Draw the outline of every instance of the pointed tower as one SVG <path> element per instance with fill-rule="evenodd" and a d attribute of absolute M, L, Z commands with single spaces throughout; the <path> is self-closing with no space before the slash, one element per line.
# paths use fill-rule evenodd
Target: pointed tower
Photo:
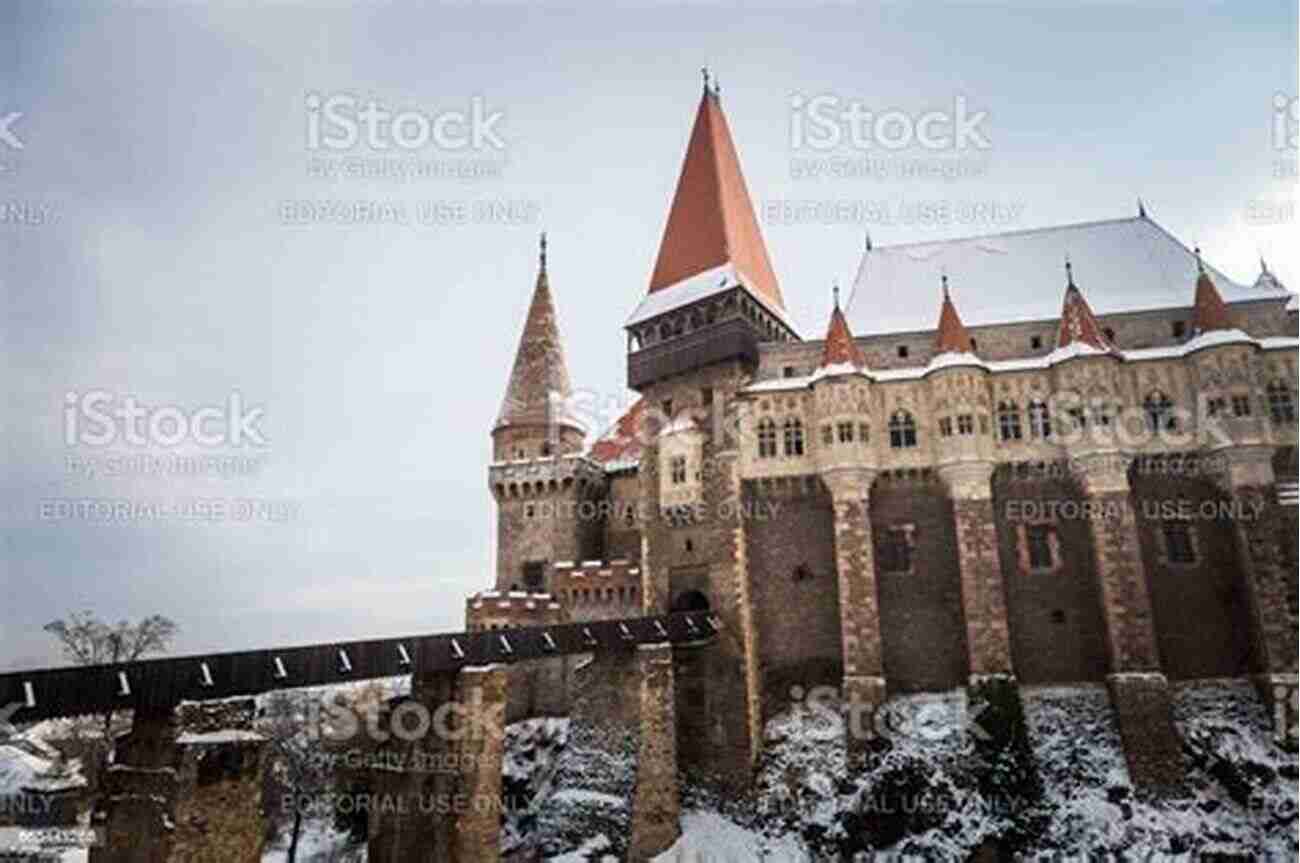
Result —
<path fill-rule="evenodd" d="M 945 274 L 942 278 L 943 299 L 937 329 L 934 352 L 936 356 L 947 353 L 963 354 L 973 353 L 972 340 L 955 308 L 949 292 L 948 278 Z"/>
<path fill-rule="evenodd" d="M 1115 348 L 1096 319 L 1089 305 L 1074 281 L 1071 262 L 1066 260 L 1067 283 L 1058 332 L 1057 349 L 1078 345 L 1090 347 L 1102 352 L 1113 352 Z"/>
<path fill-rule="evenodd" d="M 839 290 L 837 286 L 834 290 L 834 304 L 825 339 L 822 358 L 819 370 L 835 370 L 839 371 L 864 370 L 866 366 L 865 358 L 853 338 L 839 304 Z"/>
<path fill-rule="evenodd" d="M 579 451 L 582 446 L 584 430 L 568 411 L 571 387 L 547 273 L 546 238 L 544 233 L 540 240 L 539 267 L 533 294 L 504 398 L 493 429 L 494 461 L 518 460 Z"/>
<path fill-rule="evenodd" d="M 549 573 L 554 562 L 587 559 L 598 555 L 598 526 L 594 520 L 578 518 L 579 505 L 602 494 L 603 475 L 597 466 L 581 456 L 585 429 L 568 411 L 571 389 L 546 268 L 546 240 L 543 234 L 536 283 L 503 403 L 492 431 L 493 461 L 489 468 L 489 484 L 498 507 L 496 590 L 544 591 L 548 588 Z"/>
<path fill-rule="evenodd" d="M 737 358 L 756 363 L 756 342 L 798 338 L 787 317 L 780 288 L 774 274 L 716 88 L 710 88 L 707 75 L 646 296 L 627 322 L 629 341 L 629 386 L 641 390 L 658 380 L 718 362 Z"/>
<path fill-rule="evenodd" d="M 1237 328 L 1232 316 L 1204 266 L 1199 247 L 1196 251 L 1198 274 L 1196 283 L 1193 316 L 1193 336 L 1216 330 L 1228 330 Z"/>

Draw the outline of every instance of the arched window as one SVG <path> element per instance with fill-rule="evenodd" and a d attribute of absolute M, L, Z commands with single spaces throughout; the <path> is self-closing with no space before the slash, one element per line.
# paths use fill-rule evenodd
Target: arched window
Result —
<path fill-rule="evenodd" d="M 775 457 L 777 453 L 776 436 L 776 425 L 770 418 L 765 418 L 758 423 L 758 457 L 763 458 Z"/>
<path fill-rule="evenodd" d="M 1147 395 L 1144 401 L 1144 411 L 1146 416 L 1148 429 L 1153 432 L 1163 430 L 1176 430 L 1176 419 L 1173 413 L 1173 403 L 1166 394 L 1157 390 Z"/>
<path fill-rule="evenodd" d="M 784 455 L 789 456 L 802 456 L 804 452 L 804 442 L 802 422 L 798 417 L 790 417 L 785 420 L 783 428 Z"/>
<path fill-rule="evenodd" d="M 667 321 L 661 323 L 659 329 L 659 337 L 661 341 L 669 340 L 673 335 L 671 326 Z"/>
<path fill-rule="evenodd" d="M 700 329 L 702 325 L 702 319 L 699 310 L 693 310 L 690 314 L 689 322 L 690 328 L 692 331 Z"/>
<path fill-rule="evenodd" d="M 1284 381 L 1278 380 L 1269 384 L 1267 388 L 1267 395 L 1271 418 L 1274 424 L 1294 423 L 1296 419 L 1296 412 L 1294 399 L 1290 388 Z"/>
<path fill-rule="evenodd" d="M 1021 420 L 1018 405 L 1014 402 L 999 402 L 997 412 L 997 416 L 1000 440 L 1006 441 L 1022 439 Z"/>
<path fill-rule="evenodd" d="M 1035 438 L 1046 439 L 1050 438 L 1052 433 L 1051 421 L 1047 405 L 1041 401 L 1033 400 L 1028 405 L 1028 412 L 1031 436 Z"/>
<path fill-rule="evenodd" d="M 895 448 L 907 448 L 916 446 L 917 440 L 915 421 L 910 413 L 904 410 L 897 410 L 891 417 L 889 423 L 890 447 Z"/>

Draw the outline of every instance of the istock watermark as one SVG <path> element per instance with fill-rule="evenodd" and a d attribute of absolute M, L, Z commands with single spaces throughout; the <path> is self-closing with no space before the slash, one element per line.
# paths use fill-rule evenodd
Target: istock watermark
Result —
<path fill-rule="evenodd" d="M 266 409 L 259 405 L 248 406 L 240 391 L 231 392 L 224 405 L 207 405 L 196 407 L 144 404 L 132 394 L 123 395 L 104 390 L 82 392 L 70 391 L 64 394 L 63 426 L 65 446 L 107 447 L 119 444 L 135 447 L 174 447 L 190 444 L 206 447 L 261 448 L 269 444 L 261 425 Z"/>
<path fill-rule="evenodd" d="M 972 704 L 963 698 L 902 700 L 892 700 L 881 703 L 842 700 L 838 688 L 827 685 L 805 688 L 796 684 L 788 690 L 793 708 L 790 714 L 792 721 L 801 728 L 800 734 L 811 740 L 837 740 L 842 734 L 853 740 L 867 740 L 877 738 L 897 739 L 904 738 L 925 742 L 934 742 L 960 735 L 982 740 L 990 740 L 992 736 L 978 721 L 989 705 L 983 702 Z"/>
<path fill-rule="evenodd" d="M 1270 142 L 1272 150 L 1278 155 L 1273 159 L 1273 179 L 1286 181 L 1293 180 L 1298 176 L 1296 152 L 1300 147 L 1300 101 L 1296 96 L 1277 91 L 1273 97 L 1271 107 Z"/>
<path fill-rule="evenodd" d="M 385 743 L 393 739 L 412 742 L 430 737 L 450 741 L 503 738 L 505 732 L 504 703 L 486 703 L 481 688 L 470 688 L 462 701 L 449 701 L 432 708 L 413 698 L 401 701 L 390 708 L 374 703 L 357 704 L 347 701 L 347 693 L 335 692 L 309 702 L 306 715 L 306 733 L 309 739 L 336 742 L 350 741 L 361 736 L 375 743 Z"/>
<path fill-rule="evenodd" d="M 860 100 L 846 100 L 835 94 L 808 95 L 794 94 L 790 100 L 790 146 L 793 151 L 810 150 L 826 152 L 843 149 L 900 151 L 910 149 L 945 151 L 989 150 L 993 145 L 984 127 L 988 117 L 988 111 L 971 110 L 965 95 L 954 95 L 951 109 L 914 111 L 895 108 L 874 111 Z"/>

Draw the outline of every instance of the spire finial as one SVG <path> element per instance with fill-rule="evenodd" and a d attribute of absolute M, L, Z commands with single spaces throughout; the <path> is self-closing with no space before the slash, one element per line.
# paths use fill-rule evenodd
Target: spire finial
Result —
<path fill-rule="evenodd" d="M 545 231 L 540 233 L 539 250 L 539 263 L 541 272 L 545 274 L 547 266 L 547 236 Z"/>
<path fill-rule="evenodd" d="M 1147 215 L 1143 199 L 1140 196 L 1138 199 L 1138 210 L 1139 218 L 1146 219 Z"/>
<path fill-rule="evenodd" d="M 873 250 L 873 242 L 870 234 L 869 229 L 865 232 L 865 249 L 869 252 Z"/>
<path fill-rule="evenodd" d="M 1067 286 L 1070 288 L 1077 288 L 1074 282 L 1072 264 L 1071 259 L 1067 253 L 1065 260 L 1065 267 L 1067 275 Z"/>
<path fill-rule="evenodd" d="M 706 96 L 710 91 L 710 74 L 707 66 L 702 66 L 701 70 L 703 81 L 703 89 Z"/>
<path fill-rule="evenodd" d="M 839 288 L 838 281 L 833 281 L 833 296 L 834 308 L 838 310 L 840 306 L 839 297 L 840 290 Z"/>
<path fill-rule="evenodd" d="M 1261 273 L 1264 275 L 1271 275 L 1267 264 L 1265 258 L 1261 255 L 1260 259 Z"/>
<path fill-rule="evenodd" d="M 1199 245 L 1194 248 L 1194 252 L 1196 259 L 1198 273 L 1205 274 L 1205 270 L 1200 247 Z"/>
<path fill-rule="evenodd" d="M 949 280 L 946 272 L 941 274 L 941 281 L 943 296 L 945 300 L 950 300 L 949 289 Z"/>

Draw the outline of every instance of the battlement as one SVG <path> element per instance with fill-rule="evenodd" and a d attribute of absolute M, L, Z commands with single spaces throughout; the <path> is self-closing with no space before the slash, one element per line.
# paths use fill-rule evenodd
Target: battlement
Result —
<path fill-rule="evenodd" d="M 611 619 L 639 614 L 642 607 L 641 582 L 641 569 L 639 563 L 625 558 L 618 558 L 607 561 L 559 561 L 547 567 L 547 582 L 553 594 L 567 608 L 572 619 L 576 621 Z"/>
<path fill-rule="evenodd" d="M 505 592 L 493 591 L 483 591 L 468 597 L 466 601 L 466 627 L 469 632 L 533 626 L 557 625 L 569 622 L 569 616 L 560 602 L 551 593 L 516 591 Z"/>
<path fill-rule="evenodd" d="M 506 497 L 526 497 L 568 490 L 576 486 L 580 491 L 590 487 L 602 487 L 604 479 L 604 470 L 600 464 L 584 456 L 571 454 L 529 459 L 493 462 L 489 467 L 489 482 L 492 492 L 498 499 Z"/>

